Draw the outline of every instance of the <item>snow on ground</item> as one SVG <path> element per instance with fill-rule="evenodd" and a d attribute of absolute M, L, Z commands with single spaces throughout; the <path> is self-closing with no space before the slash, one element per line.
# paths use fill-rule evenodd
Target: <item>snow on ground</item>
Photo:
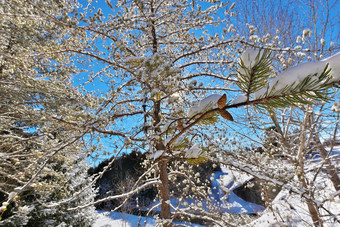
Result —
<path fill-rule="evenodd" d="M 93 223 L 93 227 L 135 227 L 140 226 L 147 227 L 162 226 L 157 223 L 157 220 L 153 217 L 141 217 L 134 215 L 123 213 L 117 212 L 113 212 L 97 211 L 98 213 L 98 217 L 94 224 Z M 190 224 L 180 223 L 175 222 L 180 226 L 200 227 L 204 227 L 202 225 L 194 224 Z"/>
<path fill-rule="evenodd" d="M 255 214 L 264 210 L 265 209 L 263 206 L 248 202 L 237 196 L 232 190 L 235 189 L 251 179 L 252 179 L 252 176 L 237 171 L 233 171 L 226 167 L 222 166 L 222 172 L 215 172 L 215 178 L 212 184 L 212 188 L 213 196 L 217 204 L 221 204 L 221 212 L 224 212 L 238 214 Z"/>
<path fill-rule="evenodd" d="M 256 204 L 248 202 L 244 200 L 239 197 L 232 191 L 231 191 L 228 197 L 227 202 L 226 212 L 228 213 L 237 214 L 256 214 L 264 210 L 265 209 L 263 206 Z"/>
<path fill-rule="evenodd" d="M 231 190 L 235 189 L 243 184 L 248 181 L 252 179 L 253 177 L 248 174 L 239 171 L 233 170 L 225 166 L 221 166 L 221 169 L 224 174 L 222 175 L 220 180 L 224 186 L 228 187 Z"/>
<path fill-rule="evenodd" d="M 251 176 L 234 171 L 231 170 L 226 167 L 222 167 L 222 171 L 216 172 L 214 174 L 214 179 L 212 182 L 212 194 L 211 198 L 221 207 L 221 212 L 250 214 L 257 213 L 264 210 L 264 207 L 259 205 L 248 202 L 240 198 L 234 193 L 231 190 L 236 188 L 250 179 L 251 179 Z M 98 211 L 98 217 L 93 226 L 96 227 L 134 227 L 139 225 L 149 227 L 158 225 L 156 219 L 152 217 L 139 217 L 135 215 L 117 212 L 112 212 Z M 179 206 L 183 208 L 196 202 L 192 199 L 187 199 L 180 203 L 178 199 L 172 198 L 170 200 L 175 207 Z M 158 201 L 145 208 L 149 210 L 160 202 Z M 194 224 L 186 225 L 183 223 L 179 223 L 185 226 L 191 226 L 200 227 L 201 225 Z M 155 211 L 160 211 L 160 206 L 159 206 L 152 210 Z M 205 207 L 204 202 L 202 207 Z"/>
<path fill-rule="evenodd" d="M 311 217 L 308 211 L 307 205 L 303 198 L 299 195 L 290 193 L 288 190 L 282 190 L 277 196 L 274 200 L 271 208 L 267 208 L 261 215 L 258 219 L 244 226 L 247 227 L 253 227 L 276 226 L 291 226 L 306 227 L 313 226 Z M 334 198 L 334 201 L 325 203 L 325 207 L 330 210 L 339 217 L 340 213 L 340 198 Z M 329 217 L 329 222 L 325 222 L 324 226 L 334 227 L 339 226 L 332 221 L 332 217 Z M 332 191 L 332 183 L 328 181 L 327 186 L 329 187 L 324 191 Z M 322 214 L 329 215 L 323 211 Z"/>
<path fill-rule="evenodd" d="M 137 217 L 139 216 L 124 213 L 116 212 L 111 212 L 97 211 L 98 213 L 98 217 L 94 224 L 93 223 L 93 227 L 132 227 L 139 226 L 139 225 L 147 227 L 151 227 L 155 226 L 155 219 L 151 217 Z"/>
<path fill-rule="evenodd" d="M 254 214 L 264 210 L 265 209 L 263 206 L 248 202 L 242 199 L 235 194 L 232 190 L 240 186 L 252 178 L 251 176 L 235 171 L 233 171 L 226 167 L 222 166 L 220 171 L 214 172 L 212 184 L 212 194 L 210 197 L 216 205 L 216 207 L 220 207 L 219 212 L 223 213 L 225 212 L 230 213 L 241 214 L 239 213 L 248 214 Z M 183 201 L 179 201 L 179 199 L 175 198 L 170 198 L 171 204 L 175 207 L 185 208 L 196 203 L 195 199 L 188 198 Z M 160 206 L 155 207 L 155 206 L 161 202 L 157 201 L 145 209 L 149 210 L 153 207 L 153 211 L 161 212 Z M 208 206 L 206 201 L 202 201 L 202 207 L 208 210 Z M 175 211 L 172 208 L 171 211 Z"/>
<path fill-rule="evenodd" d="M 297 194 L 291 193 L 287 190 L 281 190 L 274 200 L 271 207 L 266 209 L 259 218 L 244 226 L 245 227 L 283 226 L 291 226 L 306 227 L 313 226 L 311 217 L 309 213 L 307 205 L 304 198 Z M 316 179 L 319 189 L 316 193 L 315 200 L 320 204 L 324 201 L 330 198 L 332 198 L 323 204 L 325 208 L 329 210 L 339 218 L 340 216 L 340 198 L 332 196 L 334 192 L 334 188 L 332 183 L 325 172 L 321 172 Z M 307 178 L 312 179 L 315 173 L 314 171 L 307 171 L 308 170 L 314 169 L 320 166 L 321 159 L 319 155 L 315 155 L 312 159 L 308 160 L 306 168 Z M 333 165 L 339 166 L 340 154 L 340 146 L 332 148 L 334 149 L 330 158 Z M 324 226 L 335 227 L 340 225 L 335 223 L 332 218 L 328 213 L 321 209 L 320 213 L 329 219 L 324 224 Z"/>
<path fill-rule="evenodd" d="M 245 201 L 237 196 L 232 190 L 238 187 L 252 178 L 251 176 L 237 171 L 234 171 L 224 166 L 221 166 L 222 171 L 215 172 L 213 176 L 212 187 L 212 194 L 211 198 L 221 207 L 221 212 L 225 212 L 237 214 L 259 214 L 259 218 L 244 226 L 245 227 L 287 226 L 296 226 L 301 227 L 308 226 L 312 226 L 312 221 L 306 203 L 302 197 L 283 189 L 276 197 L 273 202 L 272 206 L 266 209 L 262 206 Z M 127 227 L 142 226 L 150 227 L 157 225 L 157 220 L 152 217 L 141 217 L 124 213 L 98 211 L 98 218 L 93 226 L 96 227 L 119 227 L 123 226 Z M 325 174 L 319 175 L 316 181 L 323 188 L 317 196 L 317 201 L 321 202 L 325 199 L 330 197 L 330 193 L 335 191 L 332 184 Z M 340 199 L 337 196 L 330 201 L 324 203 L 325 207 L 336 215 L 340 216 Z M 340 156 L 340 146 L 333 148 L 333 153 L 331 159 L 338 167 Z M 310 161 L 307 168 L 312 168 L 320 163 L 318 156 L 314 156 Z M 181 203 L 186 206 L 196 201 L 189 199 Z M 179 203 L 178 199 L 172 198 L 171 203 L 176 207 Z M 194 226 L 198 227 L 201 225 L 192 224 L 177 223 L 183 226 Z M 325 222 L 325 226 L 334 227 L 339 225 Z M 314 172 L 310 171 L 308 177 L 313 177 Z M 159 202 L 156 202 L 146 209 L 148 210 Z M 156 207 L 153 211 L 160 211 L 160 207 Z M 328 215 L 324 211 L 322 215 Z M 331 221 L 331 216 L 328 220 Z"/>

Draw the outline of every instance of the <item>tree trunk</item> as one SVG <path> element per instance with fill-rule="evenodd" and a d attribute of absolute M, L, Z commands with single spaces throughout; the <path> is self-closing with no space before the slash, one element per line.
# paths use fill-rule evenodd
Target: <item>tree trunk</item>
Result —
<path fill-rule="evenodd" d="M 313 221 L 314 226 L 317 227 L 323 227 L 323 223 L 321 219 L 320 218 L 318 211 L 318 209 L 314 204 L 312 200 L 308 199 L 306 199 L 307 204 L 309 212 L 311 215 L 311 217 Z"/>
<path fill-rule="evenodd" d="M 313 198 L 313 193 L 309 188 L 307 183 L 305 174 L 304 169 L 305 146 L 306 140 L 307 126 L 308 120 L 309 122 L 310 113 L 305 113 L 305 116 L 303 121 L 301 125 L 300 126 L 300 145 L 298 153 L 298 158 L 297 162 L 298 166 L 298 172 L 297 176 L 299 180 L 302 185 L 303 190 L 305 190 L 311 198 Z M 315 227 L 322 227 L 323 223 L 318 212 L 318 208 L 312 199 L 308 199 L 306 197 L 306 201 L 308 208 L 309 212 L 313 221 L 313 223 Z"/>
<path fill-rule="evenodd" d="M 281 136 L 280 137 L 281 142 L 286 149 L 290 148 L 289 147 L 288 143 L 286 139 L 279 123 L 278 122 L 277 118 L 275 114 L 271 112 L 269 112 L 270 118 L 271 116 L 272 121 L 274 124 L 277 131 Z"/>
<path fill-rule="evenodd" d="M 161 218 L 165 220 L 165 219 L 171 219 L 170 204 L 169 205 L 170 199 L 170 195 L 169 182 L 167 169 L 168 159 L 164 157 L 161 157 L 158 164 L 159 171 L 161 183 L 160 187 L 161 207 Z M 159 122 L 161 121 L 160 116 L 160 101 L 154 101 L 153 119 L 153 123 L 154 129 L 156 134 L 160 133 Z M 165 148 L 164 144 L 160 141 L 158 141 L 155 146 L 156 150 L 165 150 Z M 164 221 L 163 226 L 167 227 L 171 226 L 171 222 L 167 223 L 168 222 Z"/>
<path fill-rule="evenodd" d="M 333 184 L 336 191 L 339 191 L 340 189 L 340 179 L 335 166 L 333 166 L 330 160 L 327 156 L 328 156 L 328 154 L 324 147 L 321 143 L 318 136 L 314 135 L 314 138 L 315 142 L 319 145 L 317 145 L 319 152 L 319 153 L 323 160 L 324 160 L 327 172 L 330 176 L 330 178 Z"/>
<path fill-rule="evenodd" d="M 167 166 L 168 160 L 166 159 L 164 159 L 160 161 L 158 165 L 160 173 L 160 179 L 162 183 L 160 186 L 161 206 L 161 218 L 164 219 L 171 219 L 170 204 L 169 205 L 170 199 L 169 181 L 168 178 Z M 166 226 L 171 226 L 171 223 L 167 223 L 163 225 Z"/>

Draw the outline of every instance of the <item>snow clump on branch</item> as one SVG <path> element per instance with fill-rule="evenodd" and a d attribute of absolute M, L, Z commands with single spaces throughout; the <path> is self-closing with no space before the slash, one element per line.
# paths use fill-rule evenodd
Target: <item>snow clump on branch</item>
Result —
<path fill-rule="evenodd" d="M 335 82 L 340 80 L 340 52 L 332 56 L 321 61 L 315 62 L 309 62 L 298 65 L 282 72 L 269 83 L 267 87 L 263 88 L 258 91 L 254 93 L 255 99 L 261 98 L 268 92 L 273 92 L 278 91 L 284 88 L 293 84 L 297 84 L 302 81 L 310 75 L 314 75 L 311 79 L 317 79 L 317 77 L 321 75 L 328 63 L 331 70 L 332 79 L 328 82 Z"/>
<path fill-rule="evenodd" d="M 195 158 L 199 158 L 201 153 L 201 149 L 199 144 L 194 144 L 191 148 L 187 150 L 185 154 L 185 158 L 190 158 L 194 159 Z"/>
<path fill-rule="evenodd" d="M 154 160 L 158 158 L 163 154 L 164 150 L 157 150 L 157 151 L 153 153 L 150 155 L 150 159 L 154 159 Z"/>
<path fill-rule="evenodd" d="M 259 50 L 261 49 L 253 48 L 249 48 L 244 51 L 240 58 L 240 61 L 243 62 L 244 66 L 248 69 L 249 69 L 257 65 L 263 54 L 263 51 Z M 246 74 L 245 69 L 241 68 L 239 69 L 239 73 L 244 74 Z"/>
<path fill-rule="evenodd" d="M 190 107 L 187 115 L 188 115 L 189 119 L 197 114 L 206 112 L 210 110 L 218 107 L 217 104 L 218 101 L 222 96 L 218 94 L 213 94 L 209 96 L 200 101 L 198 105 L 196 106 Z"/>
<path fill-rule="evenodd" d="M 334 102 L 333 106 L 331 107 L 331 111 L 338 113 L 340 113 L 340 102 Z"/>

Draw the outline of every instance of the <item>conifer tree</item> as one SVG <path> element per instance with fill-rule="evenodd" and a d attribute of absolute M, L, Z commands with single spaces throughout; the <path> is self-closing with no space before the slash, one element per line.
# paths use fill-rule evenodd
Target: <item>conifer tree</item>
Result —
<path fill-rule="evenodd" d="M 71 226 L 80 223 L 84 226 L 89 225 L 93 219 L 93 208 L 80 212 L 76 211 L 72 212 L 66 211 L 69 207 L 93 201 L 94 191 L 90 187 L 72 203 L 56 208 L 50 208 L 51 203 L 55 203 L 74 195 L 75 191 L 87 187 L 90 181 L 87 177 L 87 165 L 84 159 L 85 146 L 79 139 L 83 134 L 69 125 L 63 125 L 55 119 L 65 118 L 72 119 L 85 119 L 82 94 L 73 87 L 71 76 L 77 72 L 71 62 L 70 55 L 62 52 L 69 41 L 76 45 L 75 39 L 65 39 L 69 32 L 50 20 L 46 20 L 45 13 L 50 13 L 62 20 L 68 21 L 68 15 L 74 7 L 74 2 L 68 1 L 38 1 L 34 2 L 13 0 L 0 2 L 1 29 L 0 56 L 0 154 L 0 193 L 1 197 L 0 226 L 35 226 L 64 225 Z M 34 8 L 35 4 L 39 5 L 40 9 Z"/>

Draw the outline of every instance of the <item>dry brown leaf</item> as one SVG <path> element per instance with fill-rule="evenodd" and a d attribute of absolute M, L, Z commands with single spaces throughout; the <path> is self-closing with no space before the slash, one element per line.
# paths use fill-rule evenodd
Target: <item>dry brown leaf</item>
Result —
<path fill-rule="evenodd" d="M 234 121 L 234 120 L 231 114 L 227 111 L 223 109 L 220 109 L 219 112 L 222 117 L 227 120 Z"/>
<path fill-rule="evenodd" d="M 218 103 L 217 101 L 218 107 L 219 109 L 223 109 L 226 103 L 227 98 L 226 100 L 226 94 L 221 95 L 223 96 L 218 100 Z"/>

